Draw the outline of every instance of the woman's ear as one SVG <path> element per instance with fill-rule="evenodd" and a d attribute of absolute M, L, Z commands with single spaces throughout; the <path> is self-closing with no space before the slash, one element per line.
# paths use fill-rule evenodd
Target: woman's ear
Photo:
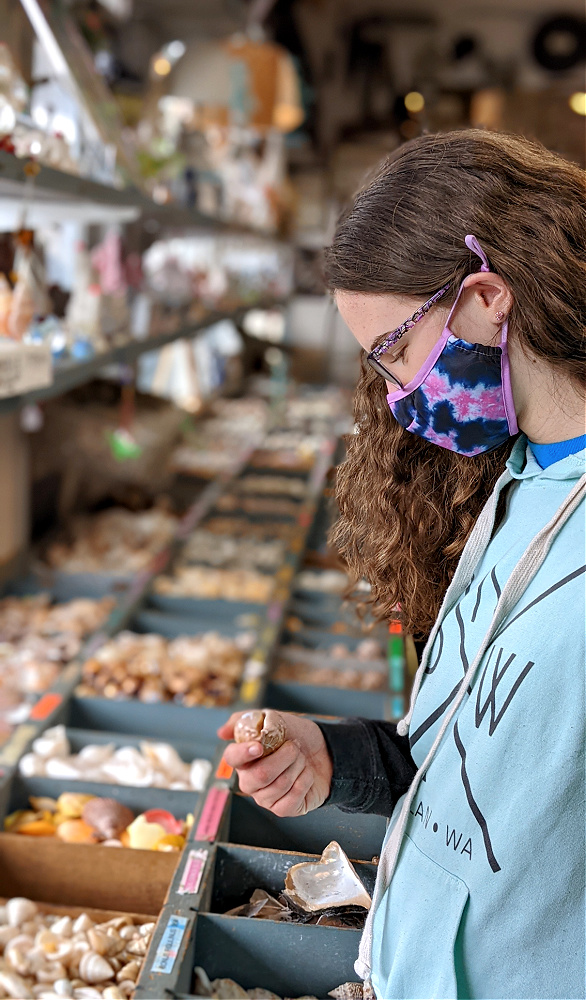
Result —
<path fill-rule="evenodd" d="M 465 291 L 461 321 L 458 325 L 463 339 L 469 340 L 472 334 L 479 343 L 492 344 L 498 342 L 500 328 L 508 316 L 513 304 L 513 296 L 507 284 L 501 276 L 490 272 L 478 272 L 466 278 L 464 287 Z"/>

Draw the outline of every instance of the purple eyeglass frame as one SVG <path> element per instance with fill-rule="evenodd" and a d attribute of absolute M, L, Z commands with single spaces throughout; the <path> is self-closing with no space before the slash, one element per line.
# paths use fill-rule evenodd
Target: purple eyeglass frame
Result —
<path fill-rule="evenodd" d="M 416 325 L 422 319 L 435 303 L 443 297 L 450 287 L 450 282 L 436 292 L 421 306 L 417 309 L 413 315 L 397 328 L 386 336 L 384 340 L 367 355 L 366 361 L 376 372 L 384 378 L 392 381 L 402 388 L 402 383 L 380 363 L 379 358 L 391 347 L 400 340 L 402 336 Z"/>

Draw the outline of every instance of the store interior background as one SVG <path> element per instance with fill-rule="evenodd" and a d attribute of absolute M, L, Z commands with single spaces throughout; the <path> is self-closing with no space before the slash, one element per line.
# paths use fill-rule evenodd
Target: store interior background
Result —
<path fill-rule="evenodd" d="M 202 166 L 201 134 L 216 124 L 239 120 L 234 110 L 227 110 L 234 81 L 224 53 L 225 44 L 234 38 L 277 43 L 292 57 L 294 106 L 281 108 L 283 155 L 277 170 L 278 229 L 294 244 L 296 256 L 296 290 L 287 310 L 287 340 L 293 351 L 293 371 L 299 378 L 354 384 L 358 358 L 352 341 L 320 285 L 319 251 L 331 235 L 337 214 L 371 168 L 388 152 L 421 132 L 475 125 L 532 135 L 565 156 L 585 164 L 584 71 L 584 12 L 582 0 L 468 0 L 359 2 L 355 0 L 175 0 L 110 0 L 67 5 L 90 47 L 98 70 L 118 100 L 132 143 L 145 154 L 169 160 L 170 168 L 161 170 L 156 196 L 175 197 L 180 173 L 191 164 Z M 31 30 L 25 13 L 16 0 L 0 0 L 3 31 L 29 84 L 35 77 Z M 166 45 L 181 44 L 166 66 Z M 417 95 L 406 109 L 405 95 Z"/>
<path fill-rule="evenodd" d="M 277 817 L 240 793 L 217 727 L 236 711 L 265 708 L 342 719 L 353 716 L 396 722 L 405 716 L 426 627 L 407 635 L 399 604 L 389 622 L 355 614 L 369 599 L 367 579 L 351 582 L 327 535 L 335 516 L 335 467 L 353 430 L 352 393 L 359 371 L 358 347 L 326 294 L 320 272 L 323 247 L 331 240 L 337 217 L 378 161 L 414 136 L 469 126 L 518 132 L 540 140 L 562 156 L 586 166 L 586 21 L 583 0 L 0 0 L 0 903 L 10 898 L 11 920 L 28 920 L 31 897 L 66 921 L 88 908 L 121 922 L 135 952 L 117 942 L 111 967 L 101 954 L 67 968 L 78 985 L 62 981 L 60 996 L 69 1000 L 161 1000 L 161 997 L 357 997 L 354 965 L 365 912 L 340 912 L 323 899 L 300 914 L 279 899 L 295 858 L 311 866 L 334 839 L 358 870 L 347 902 L 371 892 L 385 829 L 384 816 L 347 813 L 330 804 L 299 817 Z M 22 953 L 10 941 L 9 906 L 0 905 L 0 995 L 52 1000 L 36 973 L 62 974 L 29 960 L 29 940 L 18 936 Z M 29 979 L 6 987 L 6 962 Z"/>

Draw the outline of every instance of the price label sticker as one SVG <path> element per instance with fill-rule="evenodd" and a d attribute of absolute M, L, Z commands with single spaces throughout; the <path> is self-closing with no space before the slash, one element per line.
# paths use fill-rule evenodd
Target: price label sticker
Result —
<path fill-rule="evenodd" d="M 223 757 L 220 762 L 216 771 L 216 778 L 222 780 L 229 780 L 232 776 L 233 772 L 233 768 L 224 761 Z"/>
<path fill-rule="evenodd" d="M 217 786 L 213 786 L 208 792 L 198 823 L 195 834 L 195 841 L 214 841 L 223 815 L 224 808 L 230 794 L 228 789 Z"/>
<path fill-rule="evenodd" d="M 151 972 L 167 975 L 171 973 L 178 955 L 188 922 L 188 918 L 173 914 L 168 921 L 157 949 L 154 961 L 151 967 Z"/>
<path fill-rule="evenodd" d="M 282 612 L 283 603 L 279 601 L 275 601 L 269 605 L 267 612 L 267 618 L 270 622 L 274 623 L 278 622 L 281 616 Z"/>
<path fill-rule="evenodd" d="M 203 873 L 209 854 L 208 850 L 200 849 L 193 849 L 189 851 L 178 890 L 178 894 L 196 894 L 199 890 Z"/>
<path fill-rule="evenodd" d="M 60 694 L 55 692 L 48 692 L 42 696 L 36 704 L 32 708 L 29 716 L 31 720 L 42 721 L 48 718 L 51 713 L 62 703 L 64 697 Z"/>

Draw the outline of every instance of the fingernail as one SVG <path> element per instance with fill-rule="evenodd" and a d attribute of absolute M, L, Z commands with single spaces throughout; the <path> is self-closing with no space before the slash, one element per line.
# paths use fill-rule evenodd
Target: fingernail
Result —
<path fill-rule="evenodd" d="M 261 756 L 263 751 L 262 747 L 259 743 L 255 743 L 250 746 L 249 751 L 249 755 L 253 757 L 257 757 Z"/>

